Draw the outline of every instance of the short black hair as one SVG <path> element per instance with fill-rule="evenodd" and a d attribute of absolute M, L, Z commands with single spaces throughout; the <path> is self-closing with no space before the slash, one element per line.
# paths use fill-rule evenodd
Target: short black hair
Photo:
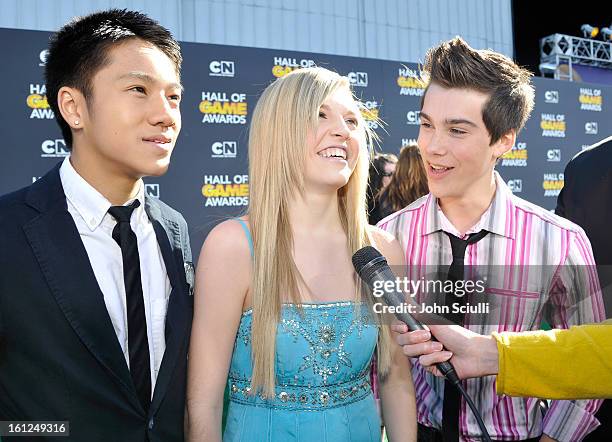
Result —
<path fill-rule="evenodd" d="M 72 134 L 69 126 L 63 118 L 58 108 L 57 95 L 60 88 L 66 86 L 77 88 L 87 98 L 91 97 L 93 90 L 92 79 L 99 70 L 109 63 L 108 53 L 111 48 L 125 40 L 135 38 L 143 40 L 155 46 L 171 59 L 176 67 L 176 72 L 180 76 L 182 58 L 179 45 L 170 32 L 154 20 L 139 12 L 116 9 L 110 9 L 74 19 L 67 24 L 51 37 L 45 72 L 47 99 L 61 130 L 67 147 L 72 148 Z"/>

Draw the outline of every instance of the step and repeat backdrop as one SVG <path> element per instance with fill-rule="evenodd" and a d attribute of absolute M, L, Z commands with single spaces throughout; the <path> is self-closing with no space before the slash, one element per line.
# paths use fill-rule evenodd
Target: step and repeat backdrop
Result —
<path fill-rule="evenodd" d="M 378 60 L 298 52 L 182 42 L 184 61 L 182 79 L 185 91 L 181 107 L 183 126 L 168 173 L 162 177 L 145 180 L 148 194 L 160 198 L 181 212 L 189 223 L 194 253 L 198 253 L 206 234 L 220 221 L 245 211 L 248 204 L 249 186 L 247 155 L 248 125 L 259 95 L 269 83 L 295 69 L 317 65 L 328 68 L 348 77 L 356 94 L 364 104 L 364 116 L 381 137 L 380 151 L 397 153 L 401 146 L 417 140 L 419 125 L 419 105 L 423 90 L 416 63 Z M 497 169 L 518 196 L 549 209 L 554 209 L 557 196 L 564 183 L 563 171 L 566 164 L 576 153 L 612 133 L 612 87 L 535 78 L 536 106 L 525 128 L 519 135 L 516 145 L 498 164 Z M 0 70 L 0 81 L 6 91 L 0 113 L 5 142 L 0 164 L 0 195 L 29 185 L 69 154 L 45 97 L 44 69 L 49 32 L 0 29 L 0 48 L 4 61 Z M 381 128 L 376 116 L 384 122 Z"/>

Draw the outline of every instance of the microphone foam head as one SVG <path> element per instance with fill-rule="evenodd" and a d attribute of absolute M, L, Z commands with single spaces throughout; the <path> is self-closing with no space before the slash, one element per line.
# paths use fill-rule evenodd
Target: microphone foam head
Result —
<path fill-rule="evenodd" d="M 380 268 L 381 265 L 385 265 L 387 264 L 385 259 L 377 249 L 371 246 L 367 246 L 360 249 L 352 255 L 352 259 L 353 265 L 356 271 L 364 281 L 369 281 L 369 277 L 372 272 Z"/>

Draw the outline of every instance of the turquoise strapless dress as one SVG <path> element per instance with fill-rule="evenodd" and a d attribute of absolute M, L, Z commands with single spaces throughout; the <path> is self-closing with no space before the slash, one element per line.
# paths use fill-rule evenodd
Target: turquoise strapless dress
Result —
<path fill-rule="evenodd" d="M 290 304 L 283 305 L 281 320 L 277 329 L 276 352 L 276 390 L 274 399 L 265 400 L 257 395 L 249 394 L 252 373 L 251 350 L 251 311 L 243 312 L 234 348 L 229 375 L 229 405 L 226 425 L 223 438 L 224 442 L 312 442 L 380 442 L 380 422 L 370 384 L 370 365 L 377 341 L 378 331 L 365 305 L 356 306 L 351 301 L 338 303 L 304 304 L 301 316 L 297 306 Z"/>

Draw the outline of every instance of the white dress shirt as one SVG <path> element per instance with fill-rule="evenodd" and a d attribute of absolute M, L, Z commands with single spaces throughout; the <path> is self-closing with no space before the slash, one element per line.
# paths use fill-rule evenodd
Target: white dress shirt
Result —
<path fill-rule="evenodd" d="M 111 203 L 80 176 L 72 166 L 68 156 L 60 168 L 60 177 L 67 200 L 67 208 L 75 223 L 87 253 L 97 281 L 104 297 L 105 304 L 127 364 L 129 365 L 128 330 L 122 256 L 120 247 L 111 236 L 116 223 L 115 219 L 108 213 Z M 141 276 L 150 358 L 152 394 L 165 349 L 165 320 L 171 287 L 164 262 L 153 227 L 145 211 L 144 185 L 141 180 L 137 197 L 127 202 L 126 206 L 138 198 L 140 205 L 132 214 L 130 224 L 136 235 L 140 259 Z"/>

